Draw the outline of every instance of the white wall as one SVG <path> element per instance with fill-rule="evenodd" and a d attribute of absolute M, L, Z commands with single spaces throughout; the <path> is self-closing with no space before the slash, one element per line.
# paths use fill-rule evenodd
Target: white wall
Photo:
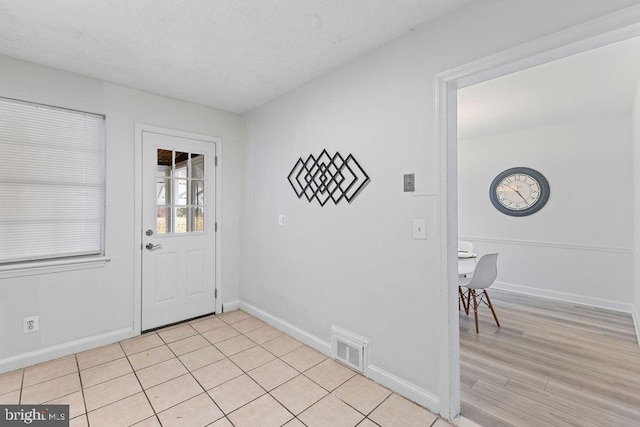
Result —
<path fill-rule="evenodd" d="M 240 135 L 240 119 L 235 115 L 122 87 L 86 77 L 0 56 L 0 96 L 8 97 L 97 113 L 106 114 L 106 255 L 112 258 L 103 268 L 0 279 L 0 372 L 88 347 L 129 336 L 133 333 L 134 263 L 137 252 L 134 243 L 134 123 L 138 122 L 197 133 L 217 136 L 223 138 L 223 216 L 222 223 L 223 247 L 222 262 L 223 278 L 222 289 L 223 301 L 237 300 L 239 277 L 239 190 L 243 167 L 244 150 Z M 22 318 L 36 314 L 40 316 L 40 332 L 26 335 L 22 331 Z"/>
<path fill-rule="evenodd" d="M 459 141 L 459 232 L 461 239 L 473 241 L 476 253 L 499 252 L 499 272 L 496 285 L 516 290 L 605 306 L 615 302 L 613 307 L 630 309 L 633 296 L 633 267 L 632 256 L 633 202 L 632 193 L 631 124 L 629 114 L 585 119 L 567 123 Z M 511 217 L 498 212 L 489 201 L 489 185 L 498 173 L 515 166 L 525 166 L 538 170 L 548 179 L 551 189 L 549 201 L 541 211 L 527 217 Z"/>
<path fill-rule="evenodd" d="M 633 253 L 635 277 L 634 286 L 634 318 L 639 344 L 640 342 L 640 78 L 639 80 L 635 95 L 635 100 L 632 111 L 632 128 L 633 148 L 632 152 L 633 166 L 634 213 L 633 218 L 634 223 L 633 244 Z"/>
<path fill-rule="evenodd" d="M 630 1 L 477 1 L 440 21 L 355 60 L 244 116 L 246 120 L 247 168 L 242 244 L 241 297 L 243 306 L 260 310 L 267 318 L 292 324 L 316 339 L 320 348 L 329 341 L 331 323 L 371 339 L 370 362 L 376 369 L 369 371 L 403 394 L 438 411 L 441 324 L 446 316 L 439 314 L 439 246 L 436 204 L 438 157 L 435 129 L 435 74 L 634 3 Z M 373 181 L 352 204 L 318 206 L 296 198 L 286 178 L 297 158 L 319 153 L 324 148 L 355 156 Z M 412 196 L 402 192 L 402 174 L 416 173 L 418 192 L 432 195 Z M 427 241 L 411 239 L 412 218 L 427 218 Z M 287 214 L 287 226 L 277 226 L 279 213 Z"/>

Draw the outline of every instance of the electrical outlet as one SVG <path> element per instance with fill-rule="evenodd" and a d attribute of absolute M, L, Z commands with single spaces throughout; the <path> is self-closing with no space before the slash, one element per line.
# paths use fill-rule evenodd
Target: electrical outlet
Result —
<path fill-rule="evenodd" d="M 24 334 L 36 332 L 39 330 L 39 316 L 30 316 L 32 317 L 27 317 L 23 319 L 23 330 Z"/>
<path fill-rule="evenodd" d="M 278 220 L 278 225 L 281 226 L 285 226 L 286 224 L 286 216 L 284 214 L 280 214 Z"/>

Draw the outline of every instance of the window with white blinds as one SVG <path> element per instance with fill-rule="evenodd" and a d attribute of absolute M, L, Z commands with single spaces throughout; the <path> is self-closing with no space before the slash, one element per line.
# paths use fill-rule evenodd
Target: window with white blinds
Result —
<path fill-rule="evenodd" d="M 103 116 L 8 99 L 0 97 L 0 264 L 4 263 L 103 254 L 105 186 L 105 121 Z"/>

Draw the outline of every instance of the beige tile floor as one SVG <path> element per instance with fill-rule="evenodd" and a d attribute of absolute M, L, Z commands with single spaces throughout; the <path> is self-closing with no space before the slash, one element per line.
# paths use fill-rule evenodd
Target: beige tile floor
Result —
<path fill-rule="evenodd" d="M 70 404 L 71 427 L 88 426 L 207 426 L 222 427 L 319 426 L 444 427 L 449 425 L 431 413 L 240 310 L 186 322 L 114 344 L 0 375 L 0 404 L 30 404 L 49 403 Z"/>

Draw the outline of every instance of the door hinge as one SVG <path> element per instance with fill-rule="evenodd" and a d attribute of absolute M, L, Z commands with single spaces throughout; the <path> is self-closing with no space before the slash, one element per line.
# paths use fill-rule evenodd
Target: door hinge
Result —
<path fill-rule="evenodd" d="M 214 298 L 217 298 L 217 292 L 218 294 L 217 289 L 217 287 L 214 292 Z"/>
<path fill-rule="evenodd" d="M 219 157 L 215 156 L 215 166 L 219 165 L 218 164 L 218 158 Z"/>
<path fill-rule="evenodd" d="M 214 232 L 217 232 L 218 230 L 218 226 L 217 221 L 214 226 Z"/>

